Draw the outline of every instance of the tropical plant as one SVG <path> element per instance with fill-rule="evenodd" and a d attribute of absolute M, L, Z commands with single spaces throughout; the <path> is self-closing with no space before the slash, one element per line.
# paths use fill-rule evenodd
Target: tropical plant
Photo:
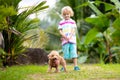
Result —
<path fill-rule="evenodd" d="M 117 35 L 119 35 L 118 30 L 119 22 L 118 24 L 119 18 L 119 7 L 118 7 L 120 4 L 118 1 L 119 0 L 111 0 L 111 3 L 112 1 L 115 5 L 108 3 L 106 3 L 101 1 L 87 2 L 86 4 L 95 12 L 96 16 L 94 17 L 90 17 L 86 18 L 86 21 L 91 24 L 92 24 L 93 28 L 94 29 L 92 29 L 87 33 L 84 44 L 88 44 L 86 45 L 93 43 L 95 39 L 96 40 L 100 40 L 102 38 L 103 40 L 101 41 L 105 43 L 103 45 L 107 46 L 105 47 L 107 48 L 103 49 L 106 52 L 99 52 L 100 55 L 105 54 L 108 54 L 109 62 L 112 62 L 113 53 L 111 52 L 111 48 L 114 46 L 118 46 L 119 48 L 119 41 L 115 41 L 119 38 Z M 101 3 L 104 4 L 104 10 L 105 10 L 104 14 L 94 5 L 100 5 Z M 106 56 L 104 55 L 101 57 L 102 63 L 103 61 L 104 63 L 103 58 Z M 103 36 L 98 36 L 100 34 Z M 116 37 L 117 39 L 115 39 Z"/>
<path fill-rule="evenodd" d="M 45 47 L 48 44 L 49 38 L 48 36 L 47 33 L 45 33 L 45 31 L 42 29 L 41 28 L 34 29 L 27 31 L 27 34 L 25 35 L 25 39 L 27 39 L 26 41 L 25 40 L 23 44 L 25 47 L 28 47 L 28 48 L 41 48 L 41 49 L 44 49 Z M 30 36 L 35 36 L 32 39 L 29 39 Z M 27 39 L 28 38 L 28 39 Z"/>
<path fill-rule="evenodd" d="M 22 53 L 25 49 L 26 48 L 22 45 L 25 40 L 27 40 L 28 38 L 27 39 L 24 37 L 26 34 L 26 32 L 32 29 L 34 29 L 38 27 L 38 22 L 39 20 L 34 19 L 30 19 L 28 18 L 29 16 L 30 15 L 37 12 L 42 11 L 42 10 L 47 8 L 49 7 L 45 5 L 46 3 L 46 1 L 41 2 L 37 4 L 36 5 L 29 8 L 28 8 L 22 12 L 20 13 L 18 13 L 18 8 L 19 2 L 22 0 L 15 0 L 14 2 L 11 0 L 7 1 L 9 0 L 0 0 L 0 9 L 1 7 L 0 12 L 2 13 L 0 17 L 1 17 L 0 20 L 1 20 L 0 23 L 0 28 L 2 32 L 3 30 L 3 34 L 5 41 L 5 46 L 4 51 L 5 51 L 4 53 L 6 54 L 2 55 L 3 63 L 3 65 L 6 66 L 6 65 L 14 63 L 14 60 L 18 54 Z M 29 37 L 30 38 L 28 39 L 32 38 L 36 37 L 33 35 Z M 36 26 L 33 26 L 34 25 Z"/>

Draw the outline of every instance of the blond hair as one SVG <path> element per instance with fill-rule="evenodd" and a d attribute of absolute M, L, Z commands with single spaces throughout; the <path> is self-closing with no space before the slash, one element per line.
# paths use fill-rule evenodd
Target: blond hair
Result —
<path fill-rule="evenodd" d="M 74 17 L 74 13 L 71 7 L 70 6 L 66 6 L 64 7 L 63 7 L 61 11 L 62 15 L 63 15 L 64 12 L 68 12 L 72 18 L 73 15 Z"/>

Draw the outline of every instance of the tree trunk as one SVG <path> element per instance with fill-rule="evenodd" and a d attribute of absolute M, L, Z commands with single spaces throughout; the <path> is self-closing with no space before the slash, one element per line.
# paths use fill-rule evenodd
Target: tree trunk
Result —
<path fill-rule="evenodd" d="M 109 55 L 109 62 L 112 63 L 112 54 L 110 50 L 110 47 L 109 40 L 108 40 L 106 35 L 104 35 L 104 37 L 106 45 L 106 51 Z"/>

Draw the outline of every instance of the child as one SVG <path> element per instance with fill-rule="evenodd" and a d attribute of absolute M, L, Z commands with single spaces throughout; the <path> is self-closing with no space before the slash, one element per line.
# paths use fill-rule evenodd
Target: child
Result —
<path fill-rule="evenodd" d="M 58 28 L 60 33 L 62 37 L 61 39 L 62 41 L 62 50 L 64 55 L 64 59 L 73 59 L 74 66 L 74 70 L 76 71 L 80 70 L 77 64 L 77 56 L 78 58 L 76 47 L 76 38 L 75 31 L 77 27 L 75 21 L 70 18 L 71 17 L 75 14 L 74 13 L 71 7 L 67 6 L 63 7 L 61 11 L 63 18 L 64 19 L 60 21 L 59 26 Z M 63 67 L 62 70 L 64 70 Z"/>

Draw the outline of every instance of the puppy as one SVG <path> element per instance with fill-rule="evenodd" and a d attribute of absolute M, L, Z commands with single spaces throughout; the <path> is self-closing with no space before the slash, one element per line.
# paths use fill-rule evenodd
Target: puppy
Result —
<path fill-rule="evenodd" d="M 60 64 L 61 65 L 62 65 L 64 69 L 65 73 L 66 71 L 66 63 L 63 57 L 61 57 L 57 51 L 53 50 L 53 52 L 52 50 L 48 56 L 49 61 L 48 62 L 49 65 L 48 72 L 51 72 L 52 68 L 55 68 L 56 69 L 55 72 L 59 72 L 59 68 L 58 70 Z"/>

